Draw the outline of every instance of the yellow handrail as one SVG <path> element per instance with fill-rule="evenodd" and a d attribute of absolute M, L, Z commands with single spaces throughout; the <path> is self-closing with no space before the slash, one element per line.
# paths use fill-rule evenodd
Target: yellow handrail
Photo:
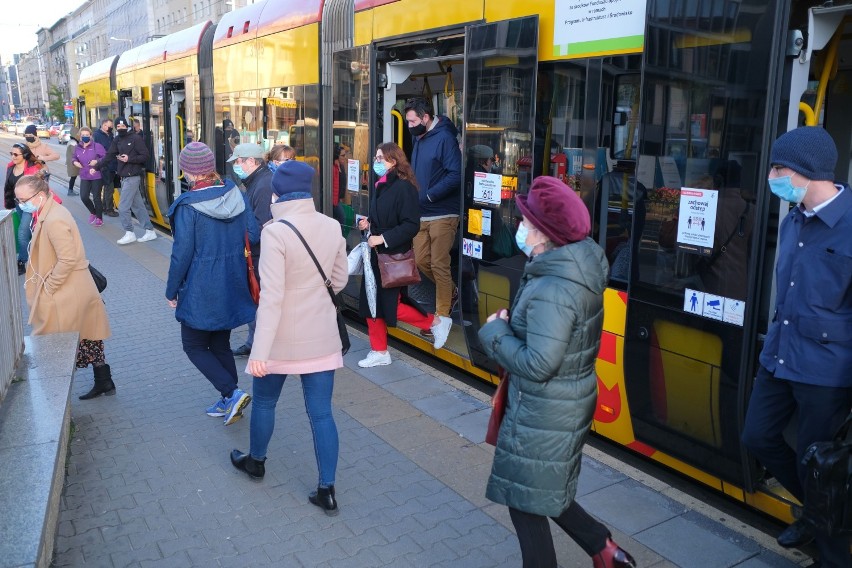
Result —
<path fill-rule="evenodd" d="M 180 115 L 176 115 L 175 117 L 177 121 L 179 129 L 179 145 L 181 151 L 185 146 L 185 131 L 184 120 Z M 178 179 L 184 179 L 184 174 L 182 169 Z"/>
<path fill-rule="evenodd" d="M 816 116 L 814 110 L 808 104 L 804 102 L 799 102 L 799 109 L 805 116 L 805 126 L 817 126 Z"/>
<path fill-rule="evenodd" d="M 829 44 L 828 50 L 822 71 L 817 92 L 817 96 L 814 107 L 814 120 L 818 120 L 820 115 L 821 109 L 824 103 L 828 82 L 836 74 L 838 62 L 838 49 L 843 32 L 844 26 L 840 25 L 834 34 Z"/>
<path fill-rule="evenodd" d="M 401 147 L 403 142 L 403 125 L 405 122 L 404 118 L 401 112 L 395 108 L 391 110 L 391 115 L 397 117 L 397 123 L 398 123 L 396 139 L 394 142 Z"/>

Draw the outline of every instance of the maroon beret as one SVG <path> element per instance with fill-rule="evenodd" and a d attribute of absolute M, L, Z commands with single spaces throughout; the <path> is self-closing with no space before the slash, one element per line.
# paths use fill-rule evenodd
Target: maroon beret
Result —
<path fill-rule="evenodd" d="M 590 234 L 591 224 L 589 212 L 582 200 L 572 189 L 559 179 L 549 176 L 540 176 L 533 181 L 527 194 L 516 195 L 516 203 L 523 215 L 532 225 L 543 233 L 556 245 L 560 246 L 582 240 Z"/>

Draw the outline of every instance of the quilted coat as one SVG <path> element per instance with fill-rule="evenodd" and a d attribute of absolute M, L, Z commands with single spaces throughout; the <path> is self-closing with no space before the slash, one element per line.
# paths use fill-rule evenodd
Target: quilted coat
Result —
<path fill-rule="evenodd" d="M 574 499 L 580 469 L 582 448 L 593 417 L 597 391 L 595 361 L 599 349 L 603 318 L 603 295 L 608 275 L 608 264 L 603 251 L 591 238 L 538 254 L 527 264 L 510 315 L 510 323 L 498 318 L 480 328 L 479 337 L 486 352 L 508 372 L 508 393 L 506 413 L 500 428 L 491 472 L 486 491 L 487 499 L 528 513 L 552 517 L 559 516 Z"/>

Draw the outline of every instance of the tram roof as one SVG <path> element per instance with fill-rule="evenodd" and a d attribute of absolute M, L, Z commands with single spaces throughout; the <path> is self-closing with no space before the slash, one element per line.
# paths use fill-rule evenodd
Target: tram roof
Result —
<path fill-rule="evenodd" d="M 322 14 L 323 0 L 265 0 L 225 14 L 218 24 L 213 44 L 214 49 L 314 23 L 320 22 Z"/>
<path fill-rule="evenodd" d="M 127 51 L 121 55 L 116 68 L 116 75 L 177 59 L 198 53 L 202 36 L 205 30 L 212 24 L 209 20 L 191 27 L 157 39 Z"/>
<path fill-rule="evenodd" d="M 109 78 L 111 69 L 114 61 L 116 60 L 118 56 L 113 56 L 94 63 L 82 69 L 79 76 L 78 83 L 84 83 L 105 78 Z"/>

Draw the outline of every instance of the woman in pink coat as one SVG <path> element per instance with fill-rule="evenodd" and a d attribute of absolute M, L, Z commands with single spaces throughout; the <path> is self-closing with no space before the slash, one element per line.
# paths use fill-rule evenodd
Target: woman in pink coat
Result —
<path fill-rule="evenodd" d="M 305 163 L 293 160 L 280 164 L 272 178 L 273 193 L 272 220 L 262 231 L 259 269 L 262 283 L 255 335 L 247 371 L 253 375 L 253 404 L 250 427 L 250 450 L 248 454 L 233 449 L 231 459 L 234 466 L 256 480 L 263 479 L 268 445 L 274 429 L 275 407 L 288 374 L 300 374 L 306 409 L 311 426 L 319 476 L 317 490 L 309 494 L 309 501 L 323 509 L 329 515 L 337 515 L 338 509 L 334 488 L 338 454 L 338 436 L 331 405 L 335 369 L 343 367 L 342 346 L 337 325 L 336 309 L 319 272 L 304 245 L 292 228 L 278 221 L 283 219 L 291 223 L 304 238 L 328 278 L 335 294 L 342 290 L 348 280 L 348 266 L 344 240 L 337 221 L 316 211 L 311 190 L 316 171 Z"/>

